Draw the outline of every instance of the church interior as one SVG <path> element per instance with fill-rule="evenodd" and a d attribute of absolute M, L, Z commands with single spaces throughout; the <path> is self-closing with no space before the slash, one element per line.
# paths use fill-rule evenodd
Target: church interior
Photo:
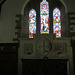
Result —
<path fill-rule="evenodd" d="M 75 0 L 0 0 L 0 75 L 39 75 L 75 75 Z"/>

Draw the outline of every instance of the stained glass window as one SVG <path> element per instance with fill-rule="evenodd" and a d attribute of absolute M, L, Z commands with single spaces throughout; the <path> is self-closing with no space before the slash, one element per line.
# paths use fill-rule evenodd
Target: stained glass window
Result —
<path fill-rule="evenodd" d="M 61 23 L 60 14 L 60 10 L 57 8 L 56 7 L 53 11 L 53 33 L 56 33 L 56 38 L 60 38 L 61 36 Z"/>
<path fill-rule="evenodd" d="M 49 34 L 49 6 L 47 1 L 45 0 L 43 0 L 40 4 L 40 21 L 41 19 L 40 24 L 41 24 L 40 27 L 41 25 L 40 30 L 41 34 Z"/>
<path fill-rule="evenodd" d="M 33 8 L 31 11 L 30 9 L 29 16 L 29 38 L 33 38 L 33 34 L 37 33 L 36 32 L 36 12 Z"/>

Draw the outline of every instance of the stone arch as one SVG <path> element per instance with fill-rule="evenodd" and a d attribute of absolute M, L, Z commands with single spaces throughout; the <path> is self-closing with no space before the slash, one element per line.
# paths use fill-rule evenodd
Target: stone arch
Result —
<path fill-rule="evenodd" d="M 21 30 L 22 31 L 22 37 L 27 37 L 28 38 L 28 35 L 29 35 L 29 30 L 28 29 L 30 28 L 28 26 L 29 26 L 28 21 L 29 21 L 29 16 L 28 16 L 28 13 L 29 13 L 30 9 L 35 9 L 36 10 L 36 13 L 37 15 L 36 15 L 36 22 L 38 22 L 38 23 L 36 23 L 36 33 L 37 35 L 40 35 L 40 28 L 39 25 L 40 25 L 40 9 L 39 8 L 40 8 L 40 3 L 39 2 L 41 2 L 42 0 L 38 0 L 37 2 L 36 0 L 26 0 L 26 2 L 24 4 L 22 8 L 21 15 L 23 15 L 24 20 L 23 21 L 24 21 L 23 25 L 21 26 L 23 28 Z M 51 27 L 49 28 L 50 30 L 49 30 L 49 33 L 52 35 L 53 34 L 53 22 L 52 21 L 53 21 L 52 15 L 53 13 L 52 12 L 55 7 L 58 7 L 61 10 L 61 15 L 63 15 L 63 16 L 61 16 L 61 21 L 63 26 L 62 26 L 61 32 L 63 32 L 61 33 L 62 36 L 60 37 L 69 36 L 69 33 L 68 33 L 68 27 L 69 27 L 68 24 L 67 24 L 64 22 L 66 18 L 67 19 L 67 17 L 65 16 L 66 15 L 67 9 L 66 9 L 67 7 L 65 6 L 65 3 L 62 0 L 58 0 L 56 1 L 56 0 L 53 0 L 51 1 L 51 0 L 47 0 L 49 2 L 49 9 L 50 11 L 49 11 L 49 17 L 51 18 L 49 19 L 49 26 Z M 67 28 L 65 27 L 66 24 Z M 36 4 L 36 3 L 38 3 Z M 36 7 L 35 6 L 36 5 Z M 64 18 L 64 17 L 66 17 Z M 25 32 L 27 32 L 25 33 Z M 64 20 L 63 19 L 64 19 Z M 67 34 L 67 35 L 66 35 Z"/>
<path fill-rule="evenodd" d="M 21 11 L 21 15 L 24 15 L 24 9 L 27 4 L 30 0 L 26 0 L 22 7 Z M 64 1 L 62 0 L 59 1 L 64 5 L 65 9 L 66 14 L 68 12 L 67 7 Z"/>
<path fill-rule="evenodd" d="M 27 4 L 29 1 L 30 0 L 25 0 L 25 2 L 22 7 L 21 11 L 21 15 L 24 15 L 24 9 Z"/>
<path fill-rule="evenodd" d="M 59 1 L 64 5 L 65 9 L 65 13 L 67 13 L 68 12 L 67 7 L 64 1 L 62 0 Z"/>

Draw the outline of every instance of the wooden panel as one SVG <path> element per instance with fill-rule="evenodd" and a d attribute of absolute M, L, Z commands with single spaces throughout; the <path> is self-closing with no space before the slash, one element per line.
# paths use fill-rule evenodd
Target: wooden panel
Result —
<path fill-rule="evenodd" d="M 22 60 L 22 75 L 27 75 L 25 74 L 30 75 L 67 75 L 67 60 L 58 60 L 54 59 L 46 60 L 42 59 L 44 60 L 40 59 L 42 60 Z"/>
<path fill-rule="evenodd" d="M 18 72 L 18 43 L 0 43 L 0 71 L 1 75 L 19 75 L 17 74 Z"/>

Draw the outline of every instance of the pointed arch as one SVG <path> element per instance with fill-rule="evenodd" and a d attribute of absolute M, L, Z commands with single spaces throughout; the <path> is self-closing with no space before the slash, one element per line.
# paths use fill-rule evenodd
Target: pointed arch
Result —
<path fill-rule="evenodd" d="M 61 36 L 61 17 L 60 19 L 61 15 L 60 10 L 57 8 L 56 7 L 53 11 L 53 33 L 56 33 L 56 38 L 60 38 Z"/>
<path fill-rule="evenodd" d="M 33 38 L 33 34 L 37 33 L 36 32 L 36 11 L 33 9 L 31 9 L 29 13 L 29 38 Z"/>
<path fill-rule="evenodd" d="M 30 0 L 24 0 L 26 1 L 22 3 L 24 3 L 22 7 L 21 14 L 24 15 L 24 9 L 29 1 Z"/>
<path fill-rule="evenodd" d="M 40 29 L 40 33 L 43 34 L 49 34 L 49 5 L 47 1 L 45 0 L 43 0 L 40 4 L 40 25 L 41 23 L 40 27 L 41 25 Z"/>

